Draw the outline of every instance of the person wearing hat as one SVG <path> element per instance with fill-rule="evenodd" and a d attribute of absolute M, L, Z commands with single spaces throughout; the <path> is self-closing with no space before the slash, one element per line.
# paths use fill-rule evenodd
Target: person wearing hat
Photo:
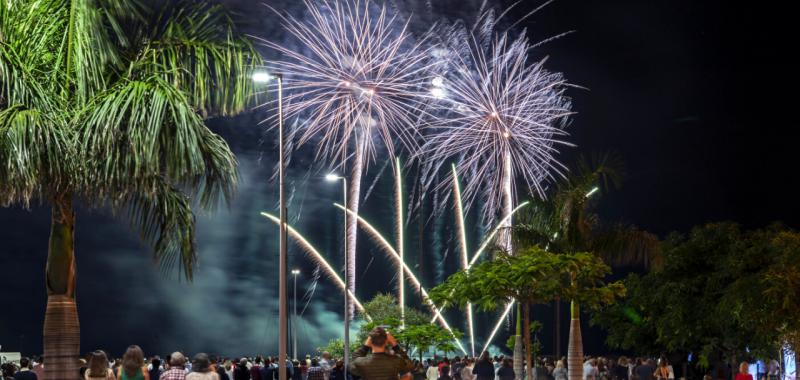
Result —
<path fill-rule="evenodd" d="M 192 361 L 192 372 L 186 375 L 185 380 L 219 380 L 219 376 L 216 372 L 212 370 L 210 361 L 208 355 L 204 353 L 199 353 L 195 355 Z"/>

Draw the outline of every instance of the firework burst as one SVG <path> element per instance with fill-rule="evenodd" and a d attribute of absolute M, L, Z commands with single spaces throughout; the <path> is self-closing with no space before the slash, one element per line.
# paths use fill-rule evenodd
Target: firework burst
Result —
<path fill-rule="evenodd" d="M 329 166 L 350 167 L 350 179 L 348 208 L 358 214 L 362 173 L 381 144 L 392 157 L 399 146 L 416 152 L 419 133 L 416 126 L 427 100 L 426 87 L 430 55 L 424 38 L 416 42 L 408 29 L 408 24 L 389 12 L 385 6 L 379 6 L 369 0 L 303 0 L 308 12 L 304 20 L 277 11 L 293 43 L 284 45 L 262 40 L 264 44 L 280 53 L 284 58 L 266 66 L 270 71 L 284 76 L 286 93 L 284 111 L 287 117 L 297 117 L 303 121 L 298 136 L 298 146 L 313 140 L 317 143 L 317 159 L 325 160 Z M 347 226 L 348 268 L 355 274 L 356 234 L 356 221 L 352 217 Z M 347 279 L 350 290 L 355 293 L 355 275 Z"/>
<path fill-rule="evenodd" d="M 459 161 L 457 175 L 465 180 L 464 193 L 465 204 L 469 207 L 480 194 L 484 205 L 482 217 L 487 222 L 508 214 L 513 207 L 515 196 L 515 180 L 519 178 L 535 193 L 543 194 L 543 183 L 564 168 L 555 158 L 558 144 L 566 144 L 561 138 L 566 135 L 564 127 L 571 112 L 570 100 L 563 93 L 568 84 L 562 74 L 544 69 L 545 59 L 529 64 L 529 52 L 532 46 L 523 33 L 515 39 L 507 33 L 493 33 L 494 17 L 485 15 L 477 28 L 463 34 L 453 33 L 460 41 L 444 43 L 454 54 L 449 54 L 450 64 L 447 73 L 441 75 L 433 85 L 442 105 L 447 111 L 438 116 L 432 124 L 434 129 L 421 153 L 431 165 L 431 170 L 438 171 L 449 160 L 454 159 Z"/>

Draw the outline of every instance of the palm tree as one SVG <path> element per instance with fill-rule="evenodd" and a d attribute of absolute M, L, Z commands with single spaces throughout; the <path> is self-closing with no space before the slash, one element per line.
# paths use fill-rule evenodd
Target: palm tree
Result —
<path fill-rule="evenodd" d="M 76 274 L 74 244 L 75 213 L 73 204 L 79 202 L 93 209 L 103 208 L 127 220 L 153 247 L 154 256 L 166 269 L 178 267 L 189 281 L 196 256 L 192 202 L 207 210 L 233 195 L 236 184 L 236 160 L 225 141 L 206 127 L 203 118 L 212 115 L 231 115 L 245 110 L 251 90 L 249 70 L 260 61 L 251 44 L 235 35 L 231 21 L 219 6 L 169 1 L 152 10 L 134 0 L 0 0 L 0 205 L 29 207 L 32 202 L 51 205 L 51 227 L 46 273 L 48 300 L 43 333 L 48 380 L 74 379 L 79 351 L 79 326 L 75 296 Z"/>
<path fill-rule="evenodd" d="M 661 262 L 657 236 L 633 227 L 620 224 L 608 227 L 603 225 L 595 211 L 598 200 L 602 194 L 619 185 L 622 176 L 620 160 L 613 154 L 594 155 L 591 159 L 581 158 L 571 174 L 556 186 L 553 193 L 546 200 L 535 200 L 519 217 L 514 230 L 515 243 L 520 246 L 539 245 L 550 251 L 567 253 L 591 252 L 612 265 L 624 265 L 659 266 Z M 579 304 L 571 301 L 570 312 L 571 316 L 568 349 L 568 367 L 570 380 L 579 380 L 582 376 L 582 362 L 583 356 Z M 560 332 L 560 317 L 556 317 L 556 329 Z M 556 311 L 560 308 L 556 300 Z"/>

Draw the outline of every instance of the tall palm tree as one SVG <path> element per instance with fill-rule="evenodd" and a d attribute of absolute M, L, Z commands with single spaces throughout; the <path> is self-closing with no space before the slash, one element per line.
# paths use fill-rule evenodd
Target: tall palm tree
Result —
<path fill-rule="evenodd" d="M 595 209 L 602 194 L 619 185 L 622 176 L 620 160 L 613 154 L 601 154 L 588 159 L 581 158 L 571 174 L 558 184 L 549 198 L 536 200 L 519 216 L 514 232 L 515 243 L 521 246 L 539 245 L 553 252 L 573 253 L 578 252 L 591 252 L 599 256 L 612 265 L 626 265 L 657 266 L 661 263 L 658 238 L 654 235 L 631 226 L 623 225 L 606 226 L 601 223 Z M 579 304 L 571 302 L 570 312 L 571 316 L 568 346 L 568 368 L 570 380 L 580 380 L 582 376 L 582 364 L 583 356 Z M 556 329 L 560 332 L 560 318 L 556 317 Z M 560 308 L 556 300 L 556 310 Z"/>
<path fill-rule="evenodd" d="M 161 2 L 157 10 L 131 0 L 0 0 L 0 205 L 30 206 L 31 202 L 50 205 L 52 218 L 46 272 L 47 306 L 43 335 L 48 380 L 74 379 L 79 351 L 79 325 L 75 297 L 76 275 L 74 243 L 75 214 L 74 203 L 108 210 L 130 222 L 153 247 L 153 255 L 167 269 L 178 266 L 190 281 L 196 256 L 192 201 L 205 210 L 232 196 L 236 185 L 236 160 L 225 141 L 206 127 L 203 118 L 212 115 L 231 115 L 245 110 L 251 88 L 249 71 L 260 59 L 247 41 L 236 36 L 231 21 L 219 6 L 175 1 Z"/>

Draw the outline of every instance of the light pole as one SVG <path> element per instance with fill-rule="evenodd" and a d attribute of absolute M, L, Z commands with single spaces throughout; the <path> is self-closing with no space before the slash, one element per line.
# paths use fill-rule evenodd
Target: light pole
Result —
<path fill-rule="evenodd" d="M 293 349 L 293 358 L 296 359 L 298 358 L 297 353 L 297 325 L 298 321 L 297 310 L 297 277 L 301 271 L 297 269 L 293 269 L 292 274 L 294 278 L 293 297 L 293 314 L 294 314 L 292 322 L 292 333 L 293 341 L 292 345 Z"/>
<path fill-rule="evenodd" d="M 266 72 L 255 72 L 252 76 L 253 81 L 259 83 L 266 83 L 273 79 L 277 81 L 278 103 L 278 109 L 279 155 L 279 212 L 280 216 L 279 241 L 279 361 L 278 365 L 279 371 L 279 380 L 288 380 L 286 367 L 288 336 L 287 285 L 287 228 L 284 179 L 285 175 L 283 115 L 282 103 L 283 99 L 282 88 L 283 79 L 281 75 L 272 75 Z"/>
<path fill-rule="evenodd" d="M 346 380 L 349 361 L 349 324 L 350 296 L 348 287 L 345 285 L 344 296 L 344 340 L 343 344 L 344 354 L 344 377 Z M 344 224 L 345 228 L 344 243 L 344 253 L 345 269 L 344 280 L 345 284 L 349 284 L 350 273 L 348 267 L 347 233 L 348 219 L 347 211 L 345 209 L 344 216 Z M 347 206 L 347 182 L 346 178 L 335 174 L 329 174 L 324 178 L 330 182 L 341 181 L 343 186 L 343 204 Z"/>

